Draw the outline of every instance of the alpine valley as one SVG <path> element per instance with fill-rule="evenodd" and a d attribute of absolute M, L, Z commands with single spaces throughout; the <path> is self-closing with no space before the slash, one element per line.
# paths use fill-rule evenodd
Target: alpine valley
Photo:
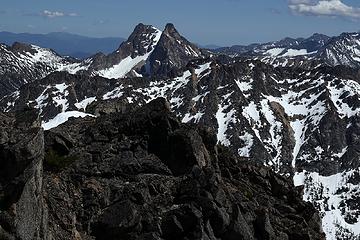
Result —
<path fill-rule="evenodd" d="M 172 24 L 167 24 L 163 31 L 149 25 L 138 24 L 130 36 L 113 52 L 107 55 L 100 53 L 83 60 L 61 56 L 52 50 L 26 44 L 0 45 L 0 173 L 0 239 L 228 239 L 278 239 L 282 240 L 323 239 L 333 240 L 360 239 L 360 33 L 345 33 L 335 37 L 316 34 L 308 38 L 288 38 L 275 42 L 245 46 L 235 46 L 210 50 L 200 48 L 183 37 Z"/>

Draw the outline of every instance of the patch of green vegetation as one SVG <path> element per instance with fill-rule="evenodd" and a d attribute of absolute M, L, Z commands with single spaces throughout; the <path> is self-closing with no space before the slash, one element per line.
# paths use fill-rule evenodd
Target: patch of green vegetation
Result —
<path fill-rule="evenodd" d="M 217 149 L 219 155 L 226 157 L 232 156 L 231 152 L 228 146 L 227 148 L 226 146 L 219 143 L 219 144 L 216 145 Z"/>
<path fill-rule="evenodd" d="M 245 189 L 243 193 L 244 193 L 245 197 L 249 199 L 249 200 L 253 200 L 253 195 L 252 191 L 251 191 L 247 189 Z"/>
<path fill-rule="evenodd" d="M 44 164 L 46 170 L 52 171 L 56 171 L 56 172 L 60 171 L 70 165 L 75 161 L 77 160 L 77 157 L 73 156 L 62 156 L 52 149 L 51 149 L 45 153 Z"/>

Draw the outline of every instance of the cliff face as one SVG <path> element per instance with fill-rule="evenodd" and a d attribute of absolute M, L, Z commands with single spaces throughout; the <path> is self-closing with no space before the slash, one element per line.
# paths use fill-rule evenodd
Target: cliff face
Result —
<path fill-rule="evenodd" d="M 318 213 L 310 203 L 302 202 L 300 189 L 295 189 L 291 181 L 275 173 L 268 168 L 250 163 L 233 155 L 224 147 L 216 145 L 216 134 L 206 127 L 183 124 L 170 112 L 169 104 L 163 99 L 159 98 L 142 107 L 134 109 L 124 106 L 118 106 L 124 111 L 95 118 L 74 119 L 43 134 L 35 117 L 31 120 L 31 111 L 21 115 L 1 114 L 0 162 L 2 167 L 0 171 L 0 239 L 7 239 L 324 239 Z"/>
<path fill-rule="evenodd" d="M 26 240 L 35 239 L 45 239 L 47 232 L 47 214 L 46 205 L 43 199 L 44 190 L 43 185 L 43 168 L 44 146 L 44 137 L 42 129 L 37 118 L 37 112 L 30 111 L 26 111 L 20 114 L 0 114 L 0 163 L 1 167 L 0 172 L 0 239 L 22 239 Z"/>

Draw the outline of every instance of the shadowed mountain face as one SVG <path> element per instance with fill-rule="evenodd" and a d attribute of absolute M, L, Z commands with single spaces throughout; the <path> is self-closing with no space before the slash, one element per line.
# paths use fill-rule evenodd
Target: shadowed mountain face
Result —
<path fill-rule="evenodd" d="M 125 40 L 122 38 L 96 38 L 88 37 L 62 32 L 57 32 L 46 34 L 14 33 L 6 32 L 0 32 L 0 42 L 9 45 L 11 45 L 16 42 L 20 42 L 40 46 L 44 48 L 52 49 L 58 53 L 64 56 L 70 56 L 75 58 L 82 59 L 89 57 L 99 52 L 103 53 L 108 54 L 118 47 L 120 43 Z"/>
<path fill-rule="evenodd" d="M 175 28 L 173 24 L 167 24 L 163 33 L 153 53 L 150 57 L 149 61 L 150 73 L 153 75 L 163 75 L 167 73 L 171 73 L 172 71 L 177 70 L 178 66 L 185 66 L 190 60 L 198 58 L 203 58 L 205 55 L 200 49 L 180 35 L 178 31 Z"/>
<path fill-rule="evenodd" d="M 224 158 L 217 156 L 222 177 L 237 181 L 244 176 L 236 163 L 245 161 L 266 166 L 291 181 L 303 191 L 303 199 L 312 202 L 320 214 L 324 231 L 329 239 L 357 239 L 360 210 L 357 204 L 359 197 L 359 183 L 360 157 L 358 149 L 360 136 L 359 124 L 360 100 L 360 75 L 355 63 L 357 58 L 357 35 L 347 33 L 335 38 L 317 34 L 307 39 L 285 39 L 274 43 L 244 47 L 241 54 L 219 54 L 200 49 L 181 36 L 172 24 L 168 24 L 162 32 L 151 25 L 138 24 L 129 38 L 110 54 L 98 54 L 84 61 L 60 57 L 52 51 L 18 43 L 11 47 L 3 45 L 3 76 L 12 73 L 20 79 L 15 86 L 11 85 L 13 78 L 0 78 L 9 88 L 0 100 L 0 106 L 3 111 L 10 112 L 28 108 L 38 109 L 44 129 L 50 130 L 49 149 L 60 151 L 66 159 L 75 155 L 93 156 L 93 166 L 106 168 L 107 164 L 115 164 L 115 160 L 119 141 L 132 142 L 130 155 L 136 158 L 136 164 L 130 161 L 128 165 L 115 166 L 115 173 L 107 169 L 100 178 L 115 177 L 120 171 L 136 172 L 136 176 L 150 165 L 142 165 L 142 156 L 155 153 L 159 168 L 150 174 L 170 174 L 176 178 L 189 172 L 193 165 L 207 166 L 209 159 L 191 129 L 179 127 L 188 124 L 200 125 L 214 134 L 205 136 L 197 129 L 207 149 L 207 141 L 224 146 L 229 154 L 240 158 L 233 164 L 222 166 Z M 180 121 L 172 119 L 161 125 L 156 125 L 158 115 L 142 106 L 160 97 L 165 98 L 172 112 Z M 284 230 L 274 227 L 274 219 L 284 219 L 283 215 L 271 215 L 277 211 L 268 205 L 270 228 L 259 232 L 272 235 L 267 239 L 303 239 L 304 235 L 295 236 L 290 230 L 283 235 Z M 108 232 L 110 238 L 117 234 L 125 234 L 122 229 L 114 230 L 108 219 L 115 217 L 109 214 L 92 222 L 81 222 L 93 230 L 101 240 L 100 232 Z M 170 216 L 170 223 L 158 223 L 174 230 L 184 237 L 186 227 L 182 217 L 195 214 L 197 221 L 207 221 L 195 211 L 181 208 L 181 215 Z M 244 214 L 246 225 L 240 239 L 264 239 L 256 235 L 257 227 L 247 224 L 256 218 Z M 123 213 L 124 208 L 143 213 L 133 201 L 122 203 L 116 209 Z M 212 235 L 206 226 L 199 222 L 198 231 L 188 231 L 203 236 L 203 228 L 210 240 Z M 226 239 L 229 233 L 222 228 L 221 232 L 212 228 L 215 237 Z M 133 130 L 131 122 L 142 110 L 144 115 L 133 124 L 140 129 Z M 143 149 L 143 138 L 138 136 L 143 130 L 149 140 Z M 223 219 L 226 229 L 232 228 L 232 220 Z M 78 171 L 86 164 L 81 161 L 71 171 Z M 196 145 L 184 145 L 185 139 L 196 140 Z M 182 156 L 192 149 L 199 149 L 199 153 Z M 85 147 L 94 142 L 100 143 L 93 150 Z M 149 104 L 154 108 L 156 104 L 163 105 L 159 99 Z M 231 206 L 230 217 L 239 216 Z M 135 213 L 134 224 L 126 230 L 138 225 L 138 219 Z M 74 178 L 68 172 L 60 179 Z M 178 154 L 184 161 L 172 161 Z M 304 219 L 311 228 L 314 220 Z M 139 237 L 143 232 L 136 230 L 133 236 Z M 97 179 L 102 188 L 111 188 Z M 65 122 L 72 117 L 78 117 L 77 121 Z M 63 182 L 63 189 L 69 189 L 68 183 Z M 135 145 L 147 152 L 137 152 Z M 90 176 L 94 176 L 96 170 L 90 169 Z M 255 177 L 252 182 L 261 181 Z M 123 139 L 118 133 L 125 134 Z M 160 115 L 160 120 L 167 117 Z M 229 199 L 237 198 L 234 194 Z M 247 208 L 242 206 L 240 212 Z M 313 236 L 309 239 L 319 239 Z"/>

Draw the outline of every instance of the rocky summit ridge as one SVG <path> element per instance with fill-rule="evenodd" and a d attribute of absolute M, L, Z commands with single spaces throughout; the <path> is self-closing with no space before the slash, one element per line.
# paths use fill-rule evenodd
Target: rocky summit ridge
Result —
<path fill-rule="evenodd" d="M 313 205 L 302 200 L 300 189 L 295 189 L 292 182 L 266 167 L 254 164 L 233 155 L 224 147 L 216 145 L 216 135 L 209 128 L 181 123 L 171 112 L 169 105 L 163 98 L 158 98 L 146 105 L 135 109 L 126 104 L 121 105 L 122 111 L 95 118 L 75 119 L 44 133 L 36 114 L 30 110 L 17 114 L 1 114 L 0 160 L 2 167 L 0 174 L 0 239 L 285 239 L 323 239 L 320 217 Z"/>

